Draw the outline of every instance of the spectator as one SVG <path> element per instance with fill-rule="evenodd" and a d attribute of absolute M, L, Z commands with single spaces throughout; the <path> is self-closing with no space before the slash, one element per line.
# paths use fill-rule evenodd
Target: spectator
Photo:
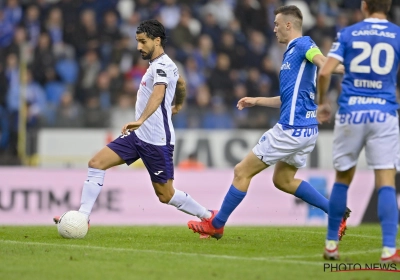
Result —
<path fill-rule="evenodd" d="M 132 97 L 127 94 L 121 94 L 118 96 L 118 100 L 116 105 L 112 107 L 110 117 L 110 124 L 111 128 L 118 129 L 120 129 L 125 123 L 135 119 L 135 115 L 134 100 Z"/>
<path fill-rule="evenodd" d="M 80 25 L 74 41 L 74 45 L 77 49 L 79 56 L 85 53 L 90 49 L 96 49 L 100 47 L 100 36 L 99 31 L 96 24 L 95 17 L 95 11 L 88 9 L 81 12 L 80 19 Z"/>
<path fill-rule="evenodd" d="M 26 11 L 25 20 L 24 24 L 27 30 L 28 34 L 29 41 L 33 49 L 34 48 L 35 48 L 39 39 L 41 29 L 40 18 L 40 11 L 38 7 L 34 5 L 32 5 L 28 7 Z"/>
<path fill-rule="evenodd" d="M 187 90 L 187 101 L 191 104 L 194 100 L 196 92 L 196 89 L 200 86 L 205 83 L 205 78 L 203 74 L 198 68 L 196 61 L 193 57 L 188 57 L 185 64 L 186 73 L 185 71 Z"/>
<path fill-rule="evenodd" d="M 77 98 L 82 103 L 85 99 L 84 94 L 91 89 L 94 89 L 96 78 L 99 73 L 101 69 L 100 60 L 99 62 L 98 54 L 93 50 L 88 50 L 85 55 L 82 59 L 80 65 L 80 80 L 78 86 Z"/>
<path fill-rule="evenodd" d="M 191 15 L 189 10 L 184 8 L 181 12 L 180 20 L 178 24 L 171 32 L 171 40 L 174 46 L 178 48 L 179 49 L 186 49 L 188 48 L 184 46 L 190 44 L 193 46 L 195 42 L 196 37 L 195 36 L 190 28 Z"/>
<path fill-rule="evenodd" d="M 219 53 L 223 53 L 227 54 L 231 62 L 231 67 L 234 69 L 238 69 L 243 66 L 245 57 L 246 55 L 246 51 L 245 47 L 235 42 L 235 38 L 232 32 L 228 30 L 227 30 L 222 33 L 221 41 L 219 45 L 217 47 L 217 52 Z"/>
<path fill-rule="evenodd" d="M 62 96 L 58 107 L 56 111 L 56 115 L 54 125 L 55 127 L 66 128 L 71 128 L 82 127 L 83 123 L 82 113 L 83 114 L 81 106 L 75 101 L 73 94 L 69 91 L 65 91 Z"/>
<path fill-rule="evenodd" d="M 217 19 L 218 24 L 221 29 L 226 28 L 231 20 L 233 19 L 233 14 L 232 10 L 228 4 L 223 0 L 210 0 L 203 8 L 203 15 L 207 16 L 211 14 L 212 14 L 215 19 Z"/>
<path fill-rule="evenodd" d="M 82 119 L 83 119 L 83 127 L 90 128 L 105 128 L 109 126 L 109 123 L 110 119 L 108 111 L 102 109 L 101 107 L 101 103 L 99 97 L 93 94 L 86 97 L 85 108 Z"/>
<path fill-rule="evenodd" d="M 60 9 L 58 8 L 55 8 L 51 9 L 46 22 L 45 26 L 48 33 L 50 35 L 51 41 L 54 45 L 59 44 L 63 42 L 63 26 L 64 26 L 63 22 L 62 13 Z"/>
<path fill-rule="evenodd" d="M 165 28 L 171 30 L 175 28 L 179 22 L 180 20 L 180 9 L 176 2 L 176 0 L 163 0 L 163 3 L 159 11 L 159 14 L 162 22 Z"/>
<path fill-rule="evenodd" d="M 4 9 L 4 15 L 6 20 L 10 23 L 15 26 L 15 25 L 19 24 L 22 18 L 22 9 L 18 2 L 20 2 L 17 0 L 7 0 L 7 3 L 5 8 Z"/>
<path fill-rule="evenodd" d="M 246 59 L 245 60 L 246 66 L 260 68 L 261 66 L 261 62 L 263 58 L 266 54 L 267 49 L 267 45 L 266 38 L 261 32 L 257 31 L 251 31 L 249 37 L 249 42 Z"/>
<path fill-rule="evenodd" d="M 212 71 L 208 80 L 208 84 L 210 88 L 212 96 L 220 96 L 226 103 L 227 101 L 230 105 L 232 96 L 231 93 L 233 89 L 232 85 L 232 81 L 230 77 L 230 62 L 229 58 L 226 54 L 220 53 L 217 58 L 217 62 L 216 67 Z"/>
<path fill-rule="evenodd" d="M 40 35 L 38 44 L 34 51 L 34 55 L 33 66 L 32 70 L 34 74 L 34 79 L 44 86 L 45 83 L 45 73 L 42 69 L 54 68 L 56 60 L 53 53 L 52 48 L 50 37 L 48 33 L 44 32 L 40 34 Z"/>
<path fill-rule="evenodd" d="M 215 66 L 216 60 L 216 54 L 213 48 L 213 43 L 210 36 L 204 34 L 199 37 L 199 39 L 197 45 L 198 47 L 194 50 L 193 55 L 193 56 L 196 61 L 199 71 L 205 71 L 211 69 Z"/>
<path fill-rule="evenodd" d="M 5 16 L 4 11 L 0 10 L 0 48 L 3 48 L 8 47 L 11 43 L 13 38 L 14 30 L 13 24 L 8 21 Z"/>
<path fill-rule="evenodd" d="M 334 27 L 331 27 L 327 25 L 326 20 L 326 16 L 323 14 L 318 14 L 316 18 L 316 22 L 314 26 L 304 34 L 307 36 L 309 36 L 313 39 L 317 46 L 321 46 L 323 39 L 326 36 L 334 38 L 336 35 L 336 31 Z"/>

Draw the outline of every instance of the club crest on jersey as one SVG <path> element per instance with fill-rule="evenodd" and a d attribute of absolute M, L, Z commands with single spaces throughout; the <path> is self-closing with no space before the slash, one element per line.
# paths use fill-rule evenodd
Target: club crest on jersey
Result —
<path fill-rule="evenodd" d="M 287 62 L 285 63 L 281 66 L 281 70 L 290 70 L 290 63 Z"/>
<path fill-rule="evenodd" d="M 340 43 L 338 42 L 334 42 L 332 45 L 331 50 L 330 48 L 330 52 L 334 52 L 338 50 L 340 45 Z"/>
<path fill-rule="evenodd" d="M 156 72 L 158 76 L 163 77 L 167 77 L 166 73 L 161 69 L 156 69 Z"/>

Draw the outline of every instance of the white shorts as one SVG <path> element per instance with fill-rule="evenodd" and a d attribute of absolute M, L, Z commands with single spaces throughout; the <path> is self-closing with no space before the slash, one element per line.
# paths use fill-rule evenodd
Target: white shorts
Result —
<path fill-rule="evenodd" d="M 343 114 L 336 114 L 334 133 L 333 152 L 333 160 L 334 168 L 339 171 L 345 171 L 356 165 L 361 150 L 365 147 L 366 160 L 369 167 L 373 169 L 388 169 L 395 168 L 399 171 L 399 128 L 398 117 L 385 112 L 372 110 L 370 111 L 355 111 L 351 113 Z"/>
<path fill-rule="evenodd" d="M 311 128 L 293 129 L 283 129 L 281 124 L 276 124 L 275 126 L 264 133 L 257 144 L 252 151 L 262 161 L 269 165 L 275 165 L 278 161 L 282 161 L 297 168 L 305 167 L 308 154 L 313 151 L 318 135 L 318 127 L 316 126 Z"/>

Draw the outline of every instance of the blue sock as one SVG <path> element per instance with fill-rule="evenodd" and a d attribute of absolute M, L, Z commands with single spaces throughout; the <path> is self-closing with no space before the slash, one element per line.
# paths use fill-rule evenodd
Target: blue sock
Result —
<path fill-rule="evenodd" d="M 339 234 L 339 228 L 344 215 L 346 211 L 348 185 L 340 183 L 335 183 L 333 187 L 331 195 L 329 201 L 328 224 L 328 231 L 326 239 L 329 240 L 334 240 L 338 241 L 339 239 L 338 232 Z"/>
<path fill-rule="evenodd" d="M 387 186 L 382 186 L 378 192 L 378 216 L 381 224 L 383 239 L 383 246 L 394 248 L 396 248 L 396 244 L 397 228 L 399 220 L 399 212 L 397 204 L 396 192 L 394 188 Z"/>
<path fill-rule="evenodd" d="M 247 193 L 236 189 L 232 184 L 228 192 L 225 197 L 221 207 L 219 211 L 215 217 L 212 221 L 212 225 L 217 229 L 223 227 L 227 221 L 230 215 L 241 202 Z"/>
<path fill-rule="evenodd" d="M 294 194 L 297 197 L 301 199 L 309 204 L 321 209 L 326 213 L 328 213 L 328 208 L 329 202 L 327 198 L 326 198 L 307 182 L 306 181 L 302 181 L 301 183 Z"/>

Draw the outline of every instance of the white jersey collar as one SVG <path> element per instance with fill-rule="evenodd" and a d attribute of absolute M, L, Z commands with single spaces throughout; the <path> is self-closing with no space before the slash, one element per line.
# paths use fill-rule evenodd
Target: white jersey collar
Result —
<path fill-rule="evenodd" d="M 371 18 L 368 18 L 364 19 L 364 22 L 375 23 L 387 23 L 388 21 L 389 20 L 385 19 Z"/>
<path fill-rule="evenodd" d="M 287 48 L 288 49 L 291 44 L 296 40 L 302 37 L 298 37 L 293 39 L 288 43 Z"/>

